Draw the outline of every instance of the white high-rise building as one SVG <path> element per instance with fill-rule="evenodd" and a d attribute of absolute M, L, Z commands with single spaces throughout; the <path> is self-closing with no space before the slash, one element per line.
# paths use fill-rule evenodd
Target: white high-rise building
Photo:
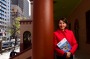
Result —
<path fill-rule="evenodd" d="M 2 36 L 7 37 L 9 36 L 8 31 L 10 23 L 10 0 L 0 0 L 0 39 Z"/>

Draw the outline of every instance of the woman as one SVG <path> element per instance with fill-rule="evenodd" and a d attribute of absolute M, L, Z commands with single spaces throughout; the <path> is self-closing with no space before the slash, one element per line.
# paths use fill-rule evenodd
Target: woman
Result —
<path fill-rule="evenodd" d="M 73 59 L 73 55 L 75 52 L 78 46 L 77 42 L 76 41 L 75 37 L 72 31 L 68 29 L 67 30 L 67 25 L 68 23 L 66 19 L 67 18 L 62 18 L 59 20 L 59 24 L 57 25 L 59 25 L 59 29 L 58 30 L 54 32 L 54 49 L 56 53 L 57 59 Z M 58 47 L 57 44 L 62 40 L 64 39 L 62 38 L 66 38 L 66 39 L 69 43 L 71 47 L 71 49 L 70 50 L 66 52 Z"/>

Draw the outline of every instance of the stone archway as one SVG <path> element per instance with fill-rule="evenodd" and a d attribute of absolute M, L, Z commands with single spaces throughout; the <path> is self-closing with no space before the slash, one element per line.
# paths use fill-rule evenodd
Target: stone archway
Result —
<path fill-rule="evenodd" d="M 29 31 L 25 31 L 23 34 L 23 49 L 26 49 L 30 47 L 31 45 L 31 33 Z"/>

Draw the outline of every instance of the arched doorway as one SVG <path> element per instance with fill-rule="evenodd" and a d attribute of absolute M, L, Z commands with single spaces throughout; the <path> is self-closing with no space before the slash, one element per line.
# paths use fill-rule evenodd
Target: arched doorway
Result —
<path fill-rule="evenodd" d="M 30 47 L 31 45 L 31 33 L 29 31 L 25 31 L 23 34 L 23 49 L 26 49 Z"/>

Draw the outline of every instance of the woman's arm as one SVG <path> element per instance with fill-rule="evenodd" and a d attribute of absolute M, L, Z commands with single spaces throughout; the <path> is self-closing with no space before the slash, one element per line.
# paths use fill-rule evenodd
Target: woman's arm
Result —
<path fill-rule="evenodd" d="M 73 54 L 74 54 L 78 46 L 77 42 L 73 33 L 72 31 L 72 43 L 71 41 L 72 45 L 71 43 L 72 49 L 69 51 Z"/>
<path fill-rule="evenodd" d="M 57 39 L 55 33 L 54 34 L 53 42 L 54 44 L 54 49 L 57 54 L 61 56 L 62 56 L 66 53 L 64 51 L 59 48 L 58 49 L 57 42 L 58 44 Z"/>

